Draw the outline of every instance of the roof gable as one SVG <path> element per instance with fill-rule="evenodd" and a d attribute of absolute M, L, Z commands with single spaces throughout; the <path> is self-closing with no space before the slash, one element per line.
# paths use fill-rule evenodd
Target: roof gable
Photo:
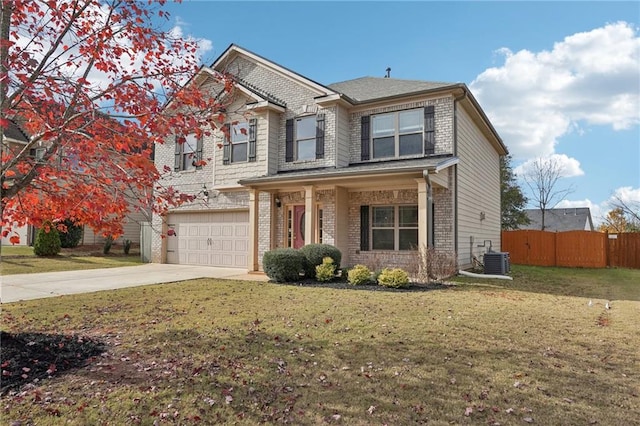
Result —
<path fill-rule="evenodd" d="M 263 66 L 274 72 L 299 84 L 315 92 L 320 96 L 324 96 L 336 94 L 335 91 L 306 77 L 278 64 L 235 44 L 232 44 L 212 63 L 211 68 L 220 72 L 224 72 L 229 64 L 238 56 L 243 56 L 250 61 Z"/>
<path fill-rule="evenodd" d="M 29 138 L 27 135 L 17 123 L 13 120 L 9 119 L 8 122 L 8 127 L 4 129 L 3 133 L 5 138 L 10 139 L 14 142 L 28 143 Z"/>

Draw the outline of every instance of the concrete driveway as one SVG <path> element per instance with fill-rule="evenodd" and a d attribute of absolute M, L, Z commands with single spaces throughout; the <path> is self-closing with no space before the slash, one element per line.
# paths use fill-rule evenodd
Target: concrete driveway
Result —
<path fill-rule="evenodd" d="M 56 296 L 91 292 L 152 284 L 174 282 L 206 277 L 232 279 L 260 281 L 268 281 L 268 277 L 263 274 L 248 274 L 241 269 L 162 264 L 146 264 L 138 266 L 43 273 L 0 276 L 0 303 L 5 303 Z"/>

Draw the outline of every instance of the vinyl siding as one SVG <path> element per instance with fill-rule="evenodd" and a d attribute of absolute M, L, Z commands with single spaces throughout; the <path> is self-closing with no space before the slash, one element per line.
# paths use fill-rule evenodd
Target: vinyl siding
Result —
<path fill-rule="evenodd" d="M 336 165 L 338 167 L 347 167 L 349 164 L 349 151 L 350 139 L 349 114 L 345 107 L 336 107 L 336 150 L 337 154 Z M 356 141 L 352 142 L 356 144 Z"/>
<path fill-rule="evenodd" d="M 501 246 L 500 235 L 500 182 L 499 155 L 487 139 L 477 128 L 466 111 L 460 107 L 457 111 L 457 128 L 458 150 L 457 154 L 460 159 L 457 169 L 458 225 L 458 256 L 461 269 L 471 266 L 473 255 L 482 260 L 484 253 L 488 250 L 490 241 L 494 251 L 499 251 Z M 484 220 L 480 220 L 481 212 L 484 212 Z M 486 242 L 486 247 L 478 247 Z"/>

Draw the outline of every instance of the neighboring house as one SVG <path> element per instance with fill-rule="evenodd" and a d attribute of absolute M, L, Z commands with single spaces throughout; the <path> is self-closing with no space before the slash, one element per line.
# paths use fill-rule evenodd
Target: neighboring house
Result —
<path fill-rule="evenodd" d="M 557 232 L 577 230 L 582 230 L 593 231 L 594 229 L 591 213 L 588 207 L 582 208 L 557 208 L 545 210 L 544 224 L 544 231 Z M 542 210 L 538 209 L 526 209 L 525 212 L 530 221 L 528 225 L 521 225 L 519 229 L 528 230 L 542 230 Z"/>
<path fill-rule="evenodd" d="M 198 78 L 206 88 L 211 70 L 231 72 L 236 80 L 232 104 L 226 110 L 243 113 L 230 117 L 230 138 L 219 131 L 198 141 L 192 134 L 184 144 L 176 144 L 172 136 L 165 144 L 156 146 L 156 166 L 160 171 L 170 166 L 175 172 L 163 183 L 186 193 L 199 196 L 197 200 L 153 219 L 154 229 L 164 231 L 154 236 L 152 261 L 230 267 L 259 271 L 264 252 L 279 247 L 298 247 L 315 242 L 335 245 L 343 254 L 342 265 L 363 264 L 406 267 L 415 261 L 415 248 L 428 246 L 457 253 L 460 267 L 471 267 L 472 257 L 484 254 L 489 247 L 500 250 L 500 158 L 508 150 L 465 84 L 366 77 L 325 86 L 236 45 L 232 45 L 208 68 L 203 68 Z M 204 167 L 193 161 L 202 158 L 208 160 Z"/>
<path fill-rule="evenodd" d="M 24 132 L 19 124 L 14 120 L 8 120 L 9 126 L 4 130 L 3 137 L 3 152 L 16 155 L 23 150 L 29 141 L 28 135 Z M 32 244 L 33 240 L 33 228 L 31 225 L 21 226 L 15 226 L 18 224 L 14 224 L 10 233 L 7 237 L 3 237 L 1 243 L 3 245 L 11 245 L 10 238 L 17 235 L 20 240 L 20 245 Z M 9 177 L 7 184 L 11 185 Z"/>
<path fill-rule="evenodd" d="M 4 131 L 3 148 L 16 155 L 26 146 L 29 141 L 29 136 L 15 120 L 9 120 L 9 127 Z M 136 244 L 140 242 L 141 226 L 141 222 L 148 222 L 150 215 L 150 210 L 148 213 L 132 212 L 127 216 L 123 225 L 124 232 L 118 240 L 124 242 L 127 238 Z M 36 228 L 31 225 L 19 227 L 13 227 L 10 235 L 6 237 L 2 238 L 2 245 L 12 245 L 9 238 L 14 235 L 18 235 L 20 239 L 19 245 L 23 246 L 28 245 L 33 245 L 35 238 Z M 79 244 L 103 244 L 105 239 L 101 234 L 97 234 L 90 226 L 83 226 L 83 238 Z M 46 151 L 46 147 L 30 148 L 30 155 L 37 161 L 42 159 Z"/>

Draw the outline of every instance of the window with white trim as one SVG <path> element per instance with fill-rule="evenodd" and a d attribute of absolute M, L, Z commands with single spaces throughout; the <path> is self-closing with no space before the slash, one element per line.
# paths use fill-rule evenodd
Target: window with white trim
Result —
<path fill-rule="evenodd" d="M 371 206 L 371 250 L 410 250 L 415 249 L 418 245 L 418 205 L 398 205 L 394 206 Z"/>
<path fill-rule="evenodd" d="M 316 158 L 316 115 L 311 116 L 301 117 L 295 120 L 295 160 L 311 160 Z"/>
<path fill-rule="evenodd" d="M 181 142 L 177 136 L 176 138 L 174 171 L 185 171 L 198 169 L 202 168 L 201 162 L 202 158 L 202 139 L 197 137 L 196 134 L 190 134 L 183 137 L 185 138 Z"/>
<path fill-rule="evenodd" d="M 247 162 L 247 158 L 249 137 L 249 126 L 247 122 L 240 122 L 242 123 L 237 123 L 231 126 L 230 130 L 231 158 L 231 163 L 242 162 Z"/>
<path fill-rule="evenodd" d="M 399 157 L 406 156 L 419 155 L 424 152 L 424 113 L 422 108 L 402 111 L 373 115 L 372 120 L 371 150 L 373 158 Z"/>

